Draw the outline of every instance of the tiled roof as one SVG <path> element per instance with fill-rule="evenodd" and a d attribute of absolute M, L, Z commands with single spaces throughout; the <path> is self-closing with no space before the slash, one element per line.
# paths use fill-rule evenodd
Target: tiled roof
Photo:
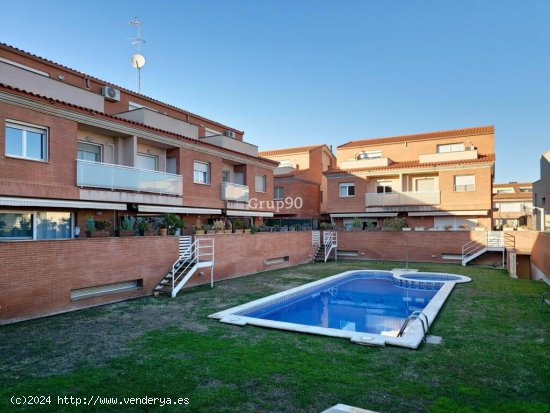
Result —
<path fill-rule="evenodd" d="M 454 165 L 473 164 L 493 162 L 495 161 L 495 155 L 488 155 L 486 156 L 481 156 L 477 159 L 459 160 L 441 162 L 421 163 L 418 161 L 410 161 L 394 163 L 387 166 L 364 168 L 358 168 L 342 170 L 343 169 L 332 169 L 324 172 L 324 174 L 330 175 L 331 174 L 338 174 L 360 172 L 380 171 L 385 170 L 392 170 L 416 168 L 433 167 L 439 166 Z"/>
<path fill-rule="evenodd" d="M 290 154 L 306 152 L 324 146 L 322 143 L 317 145 L 304 146 L 296 147 L 286 148 L 261 151 L 259 153 L 260 156 L 274 156 Z"/>
<path fill-rule="evenodd" d="M 119 89 L 129 94 L 160 104 L 178 111 L 195 117 L 227 129 L 230 129 L 240 133 L 244 134 L 244 131 L 239 130 L 207 118 L 169 104 L 150 97 L 103 80 L 58 63 L 15 47 L 5 43 L 0 42 L 0 46 L 20 55 L 40 60 L 49 64 L 78 75 L 85 76 L 91 79 Z"/>
<path fill-rule="evenodd" d="M 532 192 L 521 192 L 520 188 L 532 188 L 532 183 L 523 183 L 512 182 L 508 183 L 501 183 L 493 184 L 493 189 L 512 188 L 515 192 L 507 193 L 496 193 L 492 195 L 494 200 L 524 200 L 533 198 Z"/>
<path fill-rule="evenodd" d="M 130 124 L 145 129 L 166 135 L 201 146 L 213 148 L 226 152 L 257 160 L 274 165 L 278 165 L 279 162 L 258 156 L 258 157 L 229 149 L 196 139 L 191 138 L 171 132 L 156 128 L 137 122 L 121 118 L 101 112 L 48 97 L 24 90 L 0 83 L 0 90 L 7 90 L 21 95 L 32 96 L 52 105 L 59 104 L 63 106 L 96 116 L 100 116 L 121 123 Z"/>
<path fill-rule="evenodd" d="M 384 144 L 409 141 L 424 140 L 439 138 L 450 138 L 454 137 L 474 135 L 494 133 L 494 126 L 485 126 L 468 128 L 451 130 L 439 131 L 408 135 L 397 136 L 367 139 L 351 141 L 342 145 L 338 146 L 338 148 L 344 148 L 380 144 Z"/>

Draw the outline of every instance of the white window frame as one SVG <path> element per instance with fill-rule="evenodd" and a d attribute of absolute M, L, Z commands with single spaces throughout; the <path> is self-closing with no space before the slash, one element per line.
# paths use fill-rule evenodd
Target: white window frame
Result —
<path fill-rule="evenodd" d="M 137 152 L 136 155 L 136 160 L 137 162 L 137 157 L 140 156 L 154 159 L 155 163 L 155 169 L 150 169 L 138 168 L 140 169 L 150 171 L 159 171 L 159 156 L 151 154 L 139 152 Z"/>
<path fill-rule="evenodd" d="M 354 197 L 355 195 L 355 183 L 353 182 L 341 182 L 343 183 L 339 183 L 339 197 L 341 198 Z M 351 196 L 349 193 L 349 189 L 351 186 L 354 190 L 352 191 L 354 192 Z M 342 195 L 342 189 L 345 188 L 346 188 L 346 195 Z"/>
<path fill-rule="evenodd" d="M 378 159 L 382 158 L 382 151 L 380 150 L 377 150 L 373 151 L 363 151 L 359 153 L 356 157 L 357 160 L 363 160 Z"/>
<path fill-rule="evenodd" d="M 223 169 L 222 172 L 222 182 L 231 183 L 231 170 L 227 169 Z M 225 180 L 224 181 L 226 173 L 227 175 L 227 180 Z"/>
<path fill-rule="evenodd" d="M 284 187 L 282 186 L 275 186 L 274 189 L 274 200 L 279 200 L 284 199 Z M 280 192 L 280 196 L 278 196 L 278 192 Z"/>
<path fill-rule="evenodd" d="M 464 175 L 455 175 L 453 179 L 453 184 L 454 192 L 475 192 L 476 190 L 476 175 L 474 174 L 466 174 Z M 472 177 L 473 179 L 473 184 L 464 184 L 458 185 L 457 182 L 457 178 L 461 178 L 462 177 Z M 468 187 L 472 187 L 473 188 L 468 188 Z"/>
<path fill-rule="evenodd" d="M 18 129 L 22 131 L 22 151 L 23 155 L 13 155 L 7 153 L 7 137 L 5 136 L 5 157 L 42 162 L 48 162 L 49 156 L 49 128 L 24 122 L 17 121 L 9 119 L 6 119 L 5 126 L 5 135 L 6 135 L 6 128 Z M 36 158 L 25 156 L 27 149 L 27 143 L 26 132 L 28 131 L 43 134 L 42 149 L 45 158 Z"/>
<path fill-rule="evenodd" d="M 443 144 L 437 145 L 437 153 L 444 153 L 461 152 L 465 151 L 465 144 L 463 143 L 453 143 L 451 144 Z"/>
<path fill-rule="evenodd" d="M 210 185 L 211 169 L 211 164 L 207 162 L 197 161 L 193 161 L 193 181 L 195 184 L 206 185 Z M 207 167 L 206 178 L 206 182 L 198 181 L 196 180 L 195 173 L 197 172 L 204 173 L 204 171 L 199 171 L 195 169 L 195 164 L 199 164 L 206 165 Z"/>
<path fill-rule="evenodd" d="M 267 176 L 262 174 L 257 174 L 255 177 L 255 192 L 262 193 L 266 193 L 267 191 Z M 263 180 L 263 190 L 261 187 L 259 190 L 258 185 L 258 178 L 262 178 Z"/>
<path fill-rule="evenodd" d="M 97 162 L 102 163 L 103 163 L 104 155 L 104 146 L 101 144 L 85 141 L 79 140 L 77 142 L 77 158 L 78 156 L 78 144 L 80 143 L 89 145 L 98 146 L 100 149 L 100 160 Z"/>

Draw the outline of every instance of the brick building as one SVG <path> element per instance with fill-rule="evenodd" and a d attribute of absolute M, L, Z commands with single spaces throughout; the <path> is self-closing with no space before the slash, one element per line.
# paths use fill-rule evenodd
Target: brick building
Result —
<path fill-rule="evenodd" d="M 337 149 L 338 168 L 323 172 L 328 179 L 328 211 L 334 223 L 339 227 L 350 228 L 355 219 L 359 219 L 364 229 L 381 227 L 384 219 L 391 217 L 405 218 L 409 227 L 419 229 L 464 229 L 479 226 L 491 229 L 492 193 L 495 160 L 494 145 L 494 126 L 479 127 L 355 141 L 340 145 Z"/>
<path fill-rule="evenodd" d="M 493 229 L 500 229 L 506 228 L 513 229 L 527 224 L 527 217 L 531 215 L 532 199 L 532 193 L 533 185 L 530 183 L 523 183 L 511 182 L 506 184 L 502 183 L 493 185 Z"/>
<path fill-rule="evenodd" d="M 181 215 L 191 226 L 199 215 L 205 223 L 208 219 L 241 217 L 259 220 L 274 214 L 267 206 L 251 209 L 247 200 L 252 197 L 262 201 L 273 201 L 273 171 L 278 163 L 259 156 L 257 147 L 243 140 L 244 132 L 90 76 L 4 44 L 0 44 L 0 197 L 0 238 L 4 240 L 68 238 L 73 237 L 75 225 L 85 227 L 85 216 L 111 221 L 114 228 L 125 214 L 149 216 L 172 212 Z"/>
<path fill-rule="evenodd" d="M 327 144 L 269 150 L 260 152 L 260 156 L 279 162 L 279 166 L 274 172 L 274 199 L 284 207 L 275 212 L 275 218 L 290 220 L 310 220 L 318 221 L 327 211 L 327 177 L 322 173 L 336 167 L 336 158 Z M 302 200 L 295 203 L 297 198 Z"/>

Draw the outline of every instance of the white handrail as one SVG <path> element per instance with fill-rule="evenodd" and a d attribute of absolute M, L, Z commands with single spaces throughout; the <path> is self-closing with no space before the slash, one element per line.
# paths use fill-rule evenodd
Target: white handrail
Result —
<path fill-rule="evenodd" d="M 337 232 L 335 231 L 327 231 L 323 233 L 325 234 L 324 235 L 325 254 L 324 261 L 326 262 L 332 250 L 333 249 L 337 248 Z M 337 259 L 337 251 L 335 251 L 335 259 Z"/>
<path fill-rule="evenodd" d="M 312 245 L 320 245 L 320 231 L 312 231 Z"/>

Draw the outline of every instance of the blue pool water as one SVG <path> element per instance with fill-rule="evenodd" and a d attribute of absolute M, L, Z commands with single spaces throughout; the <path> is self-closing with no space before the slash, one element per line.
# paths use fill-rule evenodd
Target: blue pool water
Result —
<path fill-rule="evenodd" d="M 311 288 L 269 303 L 242 311 L 238 315 L 255 318 L 328 328 L 378 334 L 395 335 L 409 315 L 414 311 L 422 311 L 438 291 L 443 284 L 439 282 L 404 284 L 396 280 L 390 272 L 359 272 L 332 282 Z"/>

